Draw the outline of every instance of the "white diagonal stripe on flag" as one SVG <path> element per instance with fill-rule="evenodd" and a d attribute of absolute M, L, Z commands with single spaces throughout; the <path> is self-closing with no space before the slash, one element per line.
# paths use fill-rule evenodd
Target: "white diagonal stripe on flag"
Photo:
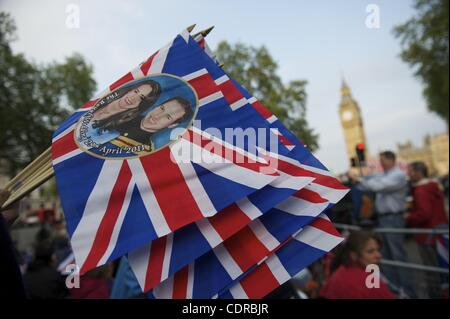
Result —
<path fill-rule="evenodd" d="M 118 217 L 113 229 L 109 243 L 107 249 L 102 257 L 99 262 L 98 266 L 105 264 L 116 246 L 120 231 L 131 200 L 132 194 L 135 184 L 133 180 L 131 179 L 128 185 L 123 203 Z"/>
<path fill-rule="evenodd" d="M 161 281 L 166 279 L 169 275 L 170 262 L 172 253 L 173 239 L 173 233 L 171 233 L 166 236 L 166 242 L 164 256 L 162 268 L 161 273 Z"/>
<path fill-rule="evenodd" d="M 258 219 L 257 219 L 253 221 L 252 221 L 249 226 L 252 231 L 262 244 L 270 251 L 274 250 L 276 248 L 280 245 L 280 243 L 267 229 L 262 222 Z"/>
<path fill-rule="evenodd" d="M 262 213 L 259 208 L 252 203 L 247 197 L 240 199 L 236 203 L 236 204 L 241 210 L 244 213 L 251 219 L 249 220 L 253 220 L 257 218 L 262 215 Z"/>
<path fill-rule="evenodd" d="M 187 82 L 192 80 L 203 75 L 208 74 L 208 72 L 206 68 L 203 68 L 199 70 L 186 75 L 182 76 L 183 80 L 187 81 Z"/>
<path fill-rule="evenodd" d="M 300 166 L 306 170 L 319 174 L 327 176 L 334 177 L 333 174 L 326 170 L 322 169 L 307 165 L 304 164 L 300 164 Z"/>
<path fill-rule="evenodd" d="M 132 173 L 132 179 L 134 179 L 140 194 L 148 215 L 155 229 L 156 234 L 161 237 L 171 232 L 171 231 L 164 216 L 158 203 L 156 198 L 141 162 L 140 162 L 139 158 L 135 159 L 127 160 Z"/>
<path fill-rule="evenodd" d="M 277 171 L 281 175 L 269 184 L 269 185 L 273 187 L 280 188 L 286 188 L 290 189 L 299 190 L 303 188 L 314 180 L 315 179 L 311 177 L 301 176 L 293 176 L 285 173 L 280 170 Z"/>
<path fill-rule="evenodd" d="M 134 80 L 138 80 L 144 78 L 145 76 L 143 72 L 142 71 L 141 67 L 140 66 L 135 68 L 131 71 L 131 75 L 132 74 Z"/>
<path fill-rule="evenodd" d="M 205 218 L 196 222 L 197 227 L 208 242 L 211 247 L 213 248 L 217 246 L 221 243 L 223 242 L 223 240 L 219 234 L 211 224 L 207 218 Z"/>
<path fill-rule="evenodd" d="M 233 285 L 229 290 L 234 299 L 249 299 L 249 298 L 245 291 L 240 283 L 241 282 L 238 282 L 234 284 Z"/>
<path fill-rule="evenodd" d="M 302 242 L 317 249 L 328 252 L 344 240 L 342 237 L 335 236 L 312 226 L 306 226 L 295 238 L 295 240 Z"/>
<path fill-rule="evenodd" d="M 218 155 L 206 151 L 202 148 L 195 144 L 192 144 L 192 150 L 193 152 L 201 155 L 193 158 L 202 158 L 204 160 L 195 163 L 216 174 L 232 181 L 255 189 L 259 189 L 270 183 L 271 181 L 275 179 L 275 176 L 267 175 L 256 172 L 253 171 L 234 164 L 230 161 Z"/>
<path fill-rule="evenodd" d="M 219 91 L 214 93 L 199 100 L 199 107 L 200 107 L 204 106 L 208 104 L 224 97 L 221 91 Z"/>
<path fill-rule="evenodd" d="M 150 256 L 151 246 L 151 241 L 148 245 L 144 245 L 133 251 L 128 254 L 128 258 L 130 266 L 132 269 L 140 286 L 143 291 L 145 290 L 145 285 L 149 260 Z"/>
<path fill-rule="evenodd" d="M 56 165 L 64 161 L 81 154 L 84 153 L 81 149 L 76 149 L 74 150 L 56 158 L 52 160 L 53 165 Z"/>
<path fill-rule="evenodd" d="M 60 133 L 52 139 L 52 143 L 54 143 L 58 140 L 74 130 L 77 123 L 75 123 L 71 125 L 62 132 Z"/>
<path fill-rule="evenodd" d="M 71 238 L 71 242 L 77 263 L 81 268 L 84 263 L 93 245 L 97 231 L 108 206 L 109 199 L 123 163 L 120 159 L 115 161 L 105 161 L 103 165 L 95 185 L 87 201 L 82 217 L 77 226 Z"/>
<path fill-rule="evenodd" d="M 197 204 L 204 217 L 214 216 L 217 212 L 206 191 L 201 183 L 193 166 L 187 159 L 181 158 L 182 159 L 176 162 L 178 166 L 185 179 L 187 185 L 193 196 L 193 197 Z M 173 157 L 177 158 L 178 154 L 174 154 L 175 150 L 172 146 L 171 150 Z M 188 144 L 190 143 L 182 139 L 177 143 L 183 143 Z"/>
<path fill-rule="evenodd" d="M 184 40 L 187 44 L 189 42 L 189 38 L 190 36 L 189 32 L 185 29 L 180 33 L 180 35 Z"/>
<path fill-rule="evenodd" d="M 224 83 L 229 80 L 229 77 L 226 75 L 224 75 L 220 77 L 215 80 L 216 85 L 220 85 Z"/>
<path fill-rule="evenodd" d="M 247 104 L 247 100 L 245 97 L 231 104 L 230 107 L 233 111 L 235 111 L 240 108 L 246 105 Z"/>
<path fill-rule="evenodd" d="M 274 115 L 270 116 L 269 118 L 265 119 L 271 124 L 278 120 L 278 118 Z"/>
<path fill-rule="evenodd" d="M 222 145 L 227 148 L 236 152 L 243 156 L 247 157 L 253 161 L 268 164 L 267 160 L 262 157 L 256 155 L 234 145 L 213 135 L 194 126 L 191 128 L 192 132 L 199 134 L 203 137 L 210 140 Z"/>
<path fill-rule="evenodd" d="M 225 247 L 222 244 L 213 249 L 213 250 L 216 256 L 222 265 L 233 280 L 239 277 L 242 273 L 242 271 L 238 265 Z"/>
<path fill-rule="evenodd" d="M 195 272 L 194 271 L 195 263 L 192 263 L 188 265 L 188 278 L 187 287 L 186 298 L 188 299 L 192 299 L 193 297 L 194 279 Z"/>
<path fill-rule="evenodd" d="M 152 61 L 152 63 L 147 74 L 148 75 L 162 73 L 163 68 L 169 51 L 171 47 L 173 42 L 170 42 L 170 43 L 158 51 L 158 52 L 155 56 Z"/>
<path fill-rule="evenodd" d="M 348 192 L 350 190 L 346 189 L 337 189 L 318 184 L 313 182 L 305 188 L 320 194 L 320 196 L 326 199 L 331 203 L 336 203 L 342 199 Z"/>
<path fill-rule="evenodd" d="M 297 216 L 305 216 L 316 217 L 328 206 L 328 202 L 320 203 L 313 203 L 303 199 L 293 196 L 292 196 L 275 206 L 275 208 L 287 213 Z"/>
<path fill-rule="evenodd" d="M 279 283 L 280 285 L 284 283 L 289 280 L 290 280 L 291 276 L 290 275 L 285 268 L 276 254 L 272 254 L 266 261 L 266 264 L 269 268 L 273 275 Z"/>
<path fill-rule="evenodd" d="M 254 97 L 252 97 L 248 99 L 248 103 L 251 104 L 255 103 L 256 101 L 257 103 L 257 99 Z"/>

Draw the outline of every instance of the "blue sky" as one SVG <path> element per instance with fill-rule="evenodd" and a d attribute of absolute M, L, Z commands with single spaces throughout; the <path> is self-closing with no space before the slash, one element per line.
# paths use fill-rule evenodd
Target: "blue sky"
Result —
<path fill-rule="evenodd" d="M 427 112 L 420 82 L 413 77 L 413 71 L 399 58 L 400 48 L 399 42 L 392 34 L 393 26 L 405 21 L 413 15 L 412 1 L 401 0 L 391 1 L 362 0 L 322 1 L 232 1 L 197 1 L 112 1 L 0 0 L 0 10 L 12 13 L 18 28 L 18 39 L 12 48 L 39 63 L 58 61 L 76 51 L 84 55 L 94 67 L 94 75 L 100 91 L 168 41 L 183 28 L 195 22 L 200 30 L 211 25 L 217 26 L 207 39 L 213 50 L 219 41 L 226 40 L 232 43 L 239 41 L 256 46 L 265 45 L 279 65 L 279 73 L 284 81 L 305 78 L 308 82 L 307 120 L 320 136 L 320 150 L 315 154 L 332 170 L 338 173 L 346 170 L 347 164 L 343 136 L 337 112 L 340 96 L 341 77 L 344 76 L 362 110 L 370 152 L 374 154 L 383 149 L 395 149 L 396 143 L 410 140 L 420 146 L 425 135 L 446 131 L 446 124 L 436 116 Z M 367 29 L 365 22 L 368 14 L 365 7 L 369 4 L 376 4 L 380 10 L 380 29 Z M 66 9 L 68 4 L 77 4 L 80 10 L 80 28 L 70 30 L 65 24 L 67 17 Z"/>

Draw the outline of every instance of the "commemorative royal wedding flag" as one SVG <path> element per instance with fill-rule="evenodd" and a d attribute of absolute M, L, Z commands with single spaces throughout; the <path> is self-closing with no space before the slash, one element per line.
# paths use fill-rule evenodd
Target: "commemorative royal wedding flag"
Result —
<path fill-rule="evenodd" d="M 75 260 L 82 274 L 94 268 L 126 255 L 137 280 L 143 291 L 156 298 L 261 298 L 338 244 L 341 238 L 323 212 L 343 197 L 347 190 L 272 113 L 222 70 L 202 36 L 193 39 L 185 30 L 172 41 L 111 85 L 97 97 L 89 101 L 73 114 L 55 131 L 52 142 L 52 160 Z"/>
<path fill-rule="evenodd" d="M 244 118 L 245 114 L 230 114 L 224 119 L 223 108 L 212 108 L 207 112 L 201 111 L 212 103 L 225 103 L 218 91 L 214 81 L 208 81 L 209 76 L 204 66 L 212 61 L 185 31 L 166 46 L 159 50 L 143 63 L 114 83 L 97 98 L 89 101 L 69 118 L 55 131 L 52 143 L 52 161 L 76 261 L 82 273 L 119 257 L 153 240 L 164 236 L 191 223 L 214 215 L 223 209 L 269 184 L 280 176 L 275 167 L 257 152 L 258 147 L 247 140 L 240 144 L 235 140 L 209 133 L 208 129 L 218 129 L 221 133 L 226 128 L 241 128 L 239 124 L 245 121 L 250 128 L 252 119 Z M 311 179 L 306 177 L 299 187 L 306 185 Z M 264 140 L 274 140 L 267 135 Z"/>

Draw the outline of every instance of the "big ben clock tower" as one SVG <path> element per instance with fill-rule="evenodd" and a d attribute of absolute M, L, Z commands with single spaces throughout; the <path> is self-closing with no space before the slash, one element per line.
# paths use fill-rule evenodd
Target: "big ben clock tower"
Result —
<path fill-rule="evenodd" d="M 339 112 L 341 123 L 343 129 L 349 163 L 352 158 L 356 158 L 356 151 L 355 149 L 357 145 L 363 143 L 365 151 L 365 156 L 367 159 L 367 145 L 363 125 L 360 109 L 356 101 L 352 97 L 349 88 L 344 80 L 342 81 L 341 96 L 341 101 L 339 107 Z"/>

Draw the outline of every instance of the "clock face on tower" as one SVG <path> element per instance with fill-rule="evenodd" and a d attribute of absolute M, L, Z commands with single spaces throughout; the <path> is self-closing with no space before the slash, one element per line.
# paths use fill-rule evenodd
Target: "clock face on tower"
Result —
<path fill-rule="evenodd" d="M 345 122 L 352 120 L 353 118 L 353 114 L 352 112 L 347 110 L 348 111 L 344 111 L 342 115 L 342 116 L 343 121 L 347 121 Z"/>

